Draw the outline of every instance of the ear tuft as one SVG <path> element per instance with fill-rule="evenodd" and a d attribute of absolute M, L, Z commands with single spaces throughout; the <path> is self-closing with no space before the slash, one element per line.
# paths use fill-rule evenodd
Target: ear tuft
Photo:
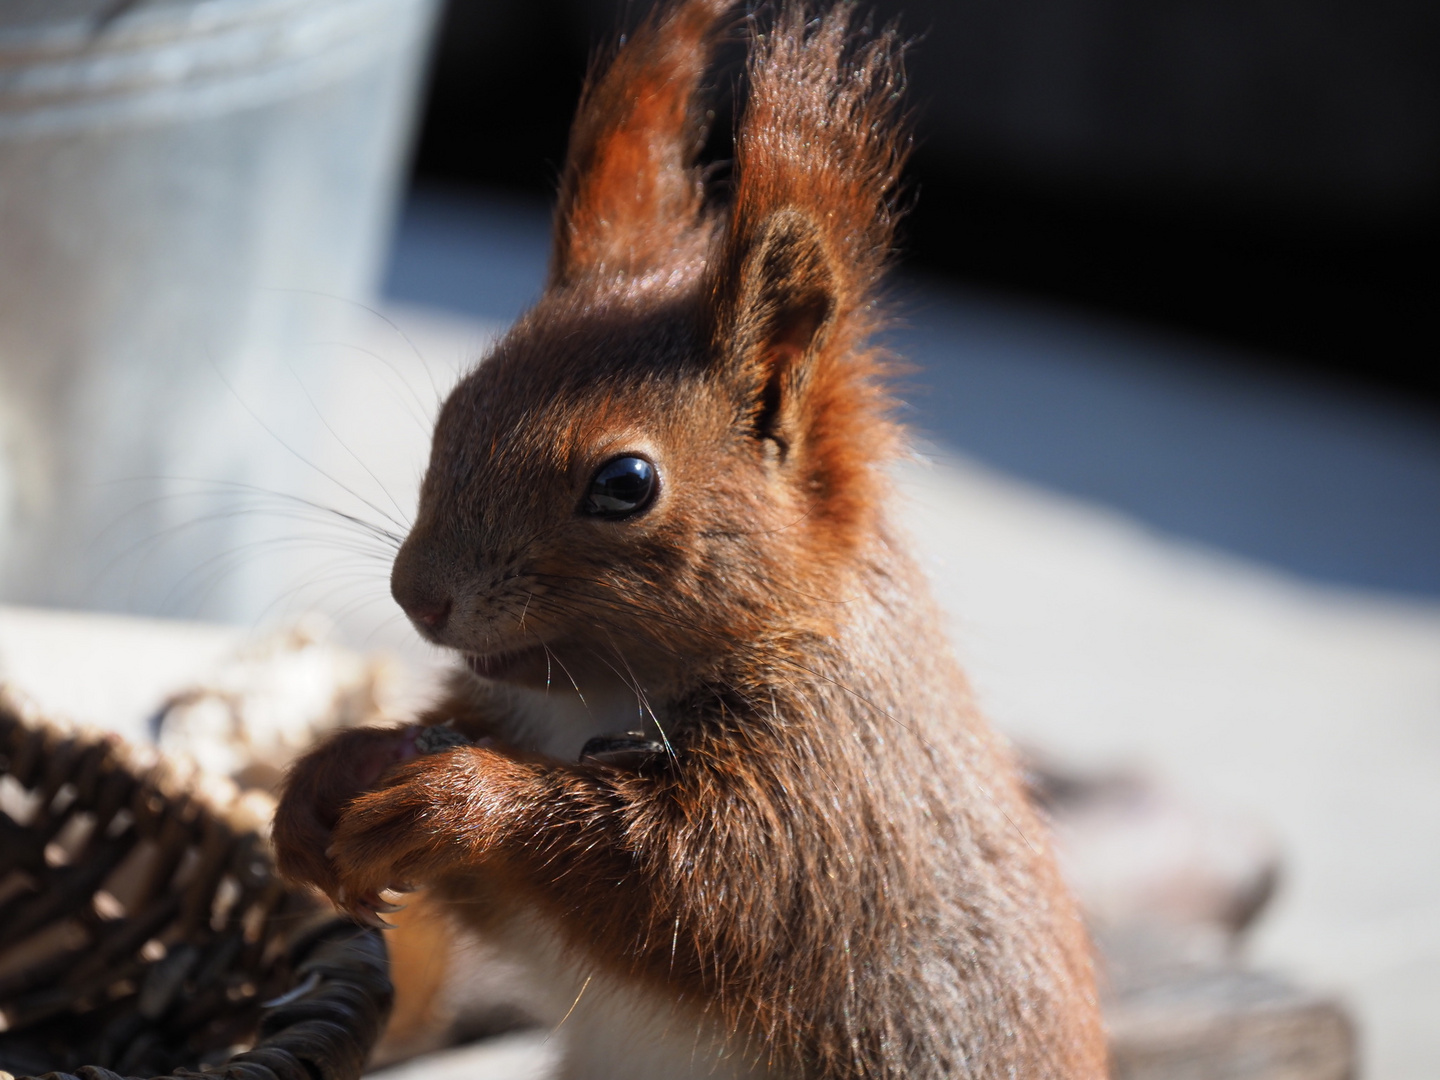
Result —
<path fill-rule="evenodd" d="M 735 0 L 661 0 L 630 36 L 620 39 L 607 63 L 596 65 L 588 79 L 572 127 L 558 198 L 549 285 L 562 288 L 584 278 L 641 277 L 684 258 L 692 248 L 698 258 L 706 234 L 701 226 L 704 205 L 702 175 L 696 164 L 706 125 L 700 84 Z"/>
<path fill-rule="evenodd" d="M 890 255 L 895 218 L 893 197 L 910 138 L 899 112 L 901 93 L 900 45 L 893 30 L 865 38 L 850 31 L 854 5 L 843 1 L 812 21 L 799 0 L 783 3 L 767 33 L 752 32 L 747 101 L 735 140 L 734 195 L 722 241 L 709 266 L 713 349 L 742 395 L 742 415 L 783 448 L 800 435 L 814 446 L 821 437 L 842 441 L 885 428 L 876 357 L 866 344 L 878 321 L 872 295 Z"/>
<path fill-rule="evenodd" d="M 815 344 L 835 305 L 835 280 L 819 228 L 802 213 L 789 208 L 773 215 L 762 227 L 756 247 L 741 270 L 741 314 L 752 326 L 738 329 L 746 347 L 757 348 L 798 360 Z"/>
<path fill-rule="evenodd" d="M 727 350 L 743 371 L 741 393 L 753 408 L 752 425 L 757 436 L 772 440 L 783 450 L 788 446 L 783 409 L 795 400 L 808 369 L 807 358 L 823 342 L 826 326 L 835 307 L 835 277 L 826 254 L 821 230 L 801 211 L 786 208 L 773 214 L 760 228 L 758 238 L 739 269 L 733 316 L 727 332 Z"/>

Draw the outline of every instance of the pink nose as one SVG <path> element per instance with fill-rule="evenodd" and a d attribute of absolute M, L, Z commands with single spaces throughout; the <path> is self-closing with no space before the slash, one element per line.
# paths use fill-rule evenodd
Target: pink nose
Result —
<path fill-rule="evenodd" d="M 422 533 L 411 533 L 397 554 L 391 573 L 391 594 L 416 627 L 433 635 L 443 630 L 452 613 L 454 593 L 443 573 L 446 564 L 443 552 L 438 552 Z"/>
<path fill-rule="evenodd" d="M 453 605 L 451 599 L 447 597 L 440 601 L 430 600 L 402 605 L 408 616 L 414 621 L 432 630 L 442 629 L 450 616 Z"/>

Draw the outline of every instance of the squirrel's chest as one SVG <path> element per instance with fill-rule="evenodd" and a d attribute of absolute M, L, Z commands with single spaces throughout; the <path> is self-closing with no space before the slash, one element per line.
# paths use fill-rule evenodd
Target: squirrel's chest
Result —
<path fill-rule="evenodd" d="M 565 948 L 558 934 L 535 912 L 512 917 L 482 936 L 488 948 L 525 974 L 518 981 L 525 1009 L 553 1032 L 551 1038 L 562 1047 L 558 1080 L 756 1080 L 769 1075 L 735 1047 L 727 1046 L 713 1019 L 696 1009 L 677 1006 L 675 997 L 637 984 L 611 972 L 579 951 Z"/>
<path fill-rule="evenodd" d="M 582 749 L 590 739 L 600 736 L 614 736 L 637 731 L 655 735 L 656 723 L 645 703 L 632 689 L 618 680 L 612 683 L 596 683 L 578 691 L 571 687 L 553 687 L 545 690 L 515 688 L 507 691 L 503 718 L 500 725 L 507 740 L 522 749 L 567 762 L 577 761 Z"/>

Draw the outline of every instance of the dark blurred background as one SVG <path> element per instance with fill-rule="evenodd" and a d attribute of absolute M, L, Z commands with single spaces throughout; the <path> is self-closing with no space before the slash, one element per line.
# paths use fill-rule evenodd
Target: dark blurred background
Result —
<path fill-rule="evenodd" d="M 1169 0 L 881 0 L 861 5 L 878 24 L 894 18 L 916 42 L 908 58 L 918 139 L 896 296 L 903 319 L 892 340 L 920 369 L 902 390 L 919 434 L 1026 481 L 1105 505 L 1164 533 L 1240 554 L 1312 580 L 1440 598 L 1440 107 L 1440 5 L 1402 0 Z M 643 0 L 451 0 L 441 29 L 415 162 L 415 184 L 399 229 L 386 285 L 389 296 L 504 322 L 521 312 L 542 284 L 549 208 L 575 102 L 591 53 L 637 17 Z M 722 112 L 711 148 L 723 158 L 730 118 Z"/>
<path fill-rule="evenodd" d="M 904 246 L 911 263 L 970 284 L 1069 301 L 1255 348 L 1273 363 L 1322 368 L 1440 400 L 1440 331 L 1436 320 L 1440 219 L 1440 5 L 1419 0 L 893 0 L 865 5 L 919 40 L 909 59 L 920 140 L 911 175 L 918 197 Z M 548 196 L 564 150 L 568 122 L 591 49 L 635 15 L 624 0 L 452 0 L 446 13 L 415 165 L 420 179 Z"/>

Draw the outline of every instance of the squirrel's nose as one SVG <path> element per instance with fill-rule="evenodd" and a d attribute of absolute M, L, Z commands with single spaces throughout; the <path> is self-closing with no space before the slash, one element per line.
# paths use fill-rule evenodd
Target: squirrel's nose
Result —
<path fill-rule="evenodd" d="M 401 607 L 412 620 L 423 625 L 429 629 L 437 631 L 443 629 L 452 611 L 453 603 L 449 596 L 442 599 L 406 603 L 402 600 Z"/>
<path fill-rule="evenodd" d="M 404 612 L 418 626 L 433 633 L 443 630 L 452 613 L 454 602 L 450 589 L 441 581 L 425 551 L 413 539 L 406 542 L 397 556 L 391 575 L 391 594 Z"/>

